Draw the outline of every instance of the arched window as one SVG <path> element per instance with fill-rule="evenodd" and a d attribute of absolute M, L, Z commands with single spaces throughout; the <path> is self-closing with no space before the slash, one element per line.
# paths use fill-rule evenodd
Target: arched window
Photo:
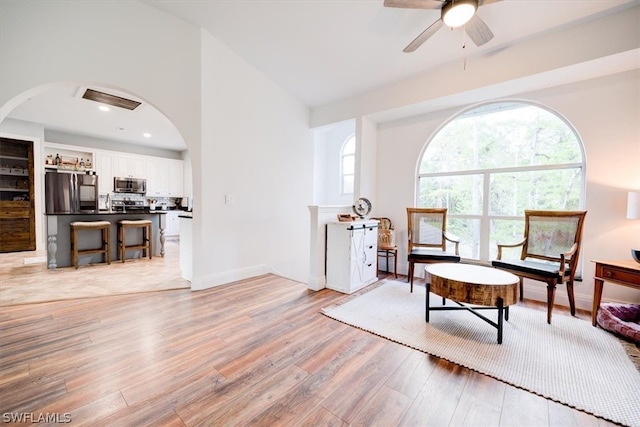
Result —
<path fill-rule="evenodd" d="M 504 101 L 480 106 L 464 111 L 441 128 L 427 145 L 420 160 L 417 181 L 417 207 L 448 207 L 447 231 L 460 239 L 460 254 L 463 258 L 488 261 L 496 257 L 498 243 L 514 243 L 523 237 L 524 209 L 555 210 L 579 210 L 584 206 L 585 182 L 585 163 L 582 144 L 573 128 L 562 118 L 553 112 L 534 104 Z"/>
<path fill-rule="evenodd" d="M 354 190 L 355 164 L 355 153 L 356 143 L 355 136 L 351 136 L 344 143 L 341 150 L 340 171 L 341 177 L 340 181 L 341 185 L 341 194 L 353 194 Z"/>

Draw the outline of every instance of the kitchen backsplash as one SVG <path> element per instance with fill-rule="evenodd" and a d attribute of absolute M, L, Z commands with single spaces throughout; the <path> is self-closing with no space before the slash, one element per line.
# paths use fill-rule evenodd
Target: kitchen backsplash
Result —
<path fill-rule="evenodd" d="M 109 193 L 110 201 L 119 200 L 144 201 L 143 202 L 145 206 L 151 206 L 155 200 L 156 209 L 161 210 L 163 205 L 168 207 L 165 209 L 172 209 L 176 208 L 176 203 L 177 199 L 172 197 L 157 197 L 153 198 L 140 194 L 131 194 Z M 106 205 L 107 201 L 107 195 L 99 195 L 99 205 L 102 209 Z M 183 199 L 179 197 L 180 201 Z"/>

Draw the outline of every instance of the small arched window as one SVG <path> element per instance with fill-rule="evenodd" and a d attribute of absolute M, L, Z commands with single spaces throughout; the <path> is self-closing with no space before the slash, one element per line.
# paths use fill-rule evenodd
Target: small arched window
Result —
<path fill-rule="evenodd" d="M 584 206 L 585 182 L 585 162 L 582 143 L 573 128 L 555 113 L 532 103 L 503 101 L 480 106 L 464 111 L 441 128 L 428 143 L 419 162 L 417 181 L 417 207 L 448 207 L 447 231 L 460 239 L 460 254 L 463 258 L 487 261 L 496 257 L 498 243 L 516 243 L 523 235 L 525 209 L 553 210 L 579 210 Z"/>
<path fill-rule="evenodd" d="M 341 150 L 340 171 L 341 194 L 354 194 L 355 165 L 355 157 L 356 141 L 355 136 L 350 136 L 344 143 Z"/>

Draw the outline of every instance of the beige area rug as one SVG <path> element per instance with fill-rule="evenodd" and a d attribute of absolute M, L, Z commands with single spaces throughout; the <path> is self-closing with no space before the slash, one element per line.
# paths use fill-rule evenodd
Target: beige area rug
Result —
<path fill-rule="evenodd" d="M 590 322 L 565 315 L 554 315 L 552 325 L 547 325 L 545 313 L 515 305 L 510 308 L 509 322 L 504 322 L 503 344 L 497 344 L 497 329 L 466 311 L 431 311 L 429 324 L 425 322 L 425 289 L 417 286 L 411 294 L 405 282 L 387 281 L 380 286 L 342 304 L 322 309 L 322 313 L 332 318 L 410 347 L 444 359 L 534 393 L 605 419 L 628 426 L 640 426 L 640 374 L 629 359 L 618 339 L 605 331 L 591 326 Z M 482 314 L 496 322 L 497 310 L 483 310 Z M 442 298 L 431 294 L 431 306 L 442 305 Z"/>

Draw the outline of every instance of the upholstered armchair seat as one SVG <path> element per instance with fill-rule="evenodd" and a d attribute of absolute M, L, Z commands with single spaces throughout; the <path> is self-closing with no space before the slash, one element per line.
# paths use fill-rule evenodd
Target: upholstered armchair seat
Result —
<path fill-rule="evenodd" d="M 443 262 L 460 262 L 460 256 L 454 254 L 448 253 L 443 252 L 440 250 L 421 248 L 414 248 L 409 254 L 409 258 L 413 261 L 419 263 L 421 259 L 427 260 L 430 262 L 440 261 Z"/>
<path fill-rule="evenodd" d="M 521 260 L 494 260 L 491 264 L 495 267 L 504 269 L 508 269 L 522 273 L 531 274 L 538 276 L 544 276 L 550 278 L 556 278 L 560 281 L 561 277 L 559 274 L 559 263 L 547 263 L 525 260 Z M 565 275 L 569 275 L 571 271 L 568 267 L 565 270 Z"/>

